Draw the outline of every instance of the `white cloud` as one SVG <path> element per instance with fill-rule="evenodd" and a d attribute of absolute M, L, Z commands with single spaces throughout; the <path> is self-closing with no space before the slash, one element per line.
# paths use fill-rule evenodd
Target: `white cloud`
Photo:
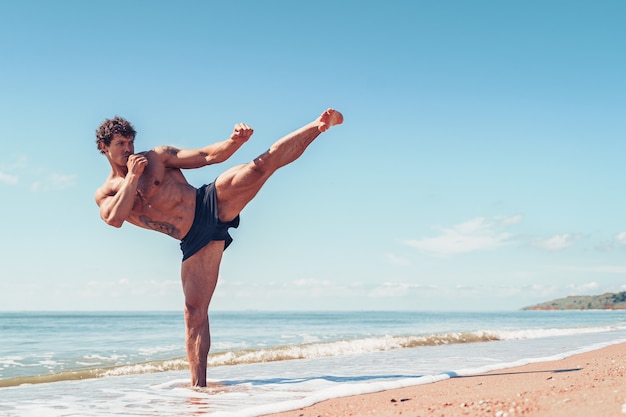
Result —
<path fill-rule="evenodd" d="M 489 300 L 504 304 L 520 304 L 520 307 L 555 298 L 559 298 L 574 294 L 580 294 L 597 293 L 602 287 L 596 282 L 581 284 L 564 284 L 522 283 L 518 285 L 514 283 L 502 284 L 455 284 L 443 285 L 421 284 L 409 282 L 385 282 L 373 288 L 367 293 L 367 297 L 385 299 L 391 298 L 404 299 L 410 299 L 414 300 L 435 298 L 442 303 L 448 303 L 457 300 L 464 303 L 473 302 L 479 303 Z"/>
<path fill-rule="evenodd" d="M 88 282 L 79 290 L 81 297 L 111 297 L 122 298 L 134 295 L 157 296 L 164 296 L 172 294 L 173 288 L 178 288 L 181 284 L 176 280 L 153 280 L 135 281 L 124 277 L 118 279 L 104 280 L 93 280 Z"/>
<path fill-rule="evenodd" d="M 407 295 L 415 290 L 420 289 L 430 291 L 437 288 L 435 286 L 418 284 L 405 282 L 385 282 L 380 285 L 372 289 L 368 294 L 369 297 L 377 298 L 396 297 L 402 297 Z"/>
<path fill-rule="evenodd" d="M 292 285 L 296 287 L 319 288 L 329 287 L 333 284 L 328 280 L 306 279 L 299 279 L 291 282 Z"/>
<path fill-rule="evenodd" d="M 26 168 L 27 168 L 28 164 L 27 158 L 23 155 L 19 155 L 15 157 L 14 156 L 14 161 L 12 163 L 8 164 L 3 164 L 0 168 L 4 171 L 11 171 L 20 170 Z"/>
<path fill-rule="evenodd" d="M 34 192 L 45 192 L 50 191 L 61 190 L 73 187 L 75 184 L 75 175 L 54 174 L 48 175 L 48 177 L 41 181 L 37 181 L 32 184 L 31 189 Z"/>
<path fill-rule="evenodd" d="M 587 294 L 591 292 L 597 291 L 600 287 L 600 285 L 596 282 L 591 282 L 582 284 L 574 285 L 569 285 L 568 288 L 569 289 L 574 292 L 572 293 L 574 294 Z"/>
<path fill-rule="evenodd" d="M 565 234 L 557 235 L 549 238 L 537 239 L 532 244 L 535 248 L 552 251 L 560 250 L 573 245 L 582 238 L 582 235 L 578 233 L 574 234 L 566 233 Z"/>
<path fill-rule="evenodd" d="M 27 167 L 27 158 L 23 156 L 17 156 L 12 163 L 8 164 L 2 164 L 0 167 L 0 183 L 12 185 L 19 183 L 19 175 L 14 172 L 24 171 Z"/>
<path fill-rule="evenodd" d="M 303 278 L 289 281 L 273 281 L 249 283 L 240 282 L 225 280 L 220 280 L 216 289 L 216 294 L 221 298 L 228 298 L 232 300 L 239 298 L 244 299 L 254 298 L 254 299 L 282 297 L 286 297 L 296 299 L 312 296 L 318 297 L 343 295 L 353 293 L 355 289 L 349 289 L 346 284 L 341 284 L 325 279 Z"/>
<path fill-rule="evenodd" d="M 622 245 L 626 245 L 626 232 L 620 232 L 615 236 L 615 240 L 620 244 Z"/>
<path fill-rule="evenodd" d="M 596 273 L 619 274 L 626 274 L 626 265 L 599 265 L 597 266 L 586 267 L 568 266 L 557 266 L 556 269 L 568 271 L 590 273 Z"/>
<path fill-rule="evenodd" d="M 427 237 L 415 240 L 405 240 L 406 244 L 421 251 L 437 255 L 449 255 L 484 250 L 491 250 L 505 245 L 511 240 L 511 235 L 501 230 L 501 228 L 521 222 L 522 217 L 518 215 L 509 217 L 498 217 L 491 219 L 480 217 L 461 223 L 450 228 L 443 228 L 439 236 L 431 237 Z"/>
<path fill-rule="evenodd" d="M 522 220 L 522 216 L 520 215 L 515 215 L 513 216 L 498 218 L 497 219 L 498 222 L 503 225 L 516 224 L 521 222 Z"/>
<path fill-rule="evenodd" d="M 398 266 L 407 266 L 411 264 L 411 263 L 408 259 L 404 258 L 392 253 L 386 253 L 385 256 L 388 261 L 392 264 Z"/>
<path fill-rule="evenodd" d="M 3 183 L 11 185 L 16 184 L 18 181 L 18 176 L 9 174 L 2 172 L 0 172 L 0 183 Z"/>

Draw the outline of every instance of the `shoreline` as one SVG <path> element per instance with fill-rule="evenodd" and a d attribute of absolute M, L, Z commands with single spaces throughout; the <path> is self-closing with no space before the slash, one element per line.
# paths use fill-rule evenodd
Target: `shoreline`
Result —
<path fill-rule="evenodd" d="M 523 416 L 578 417 L 626 415 L 626 343 L 619 343 L 588 352 L 573 355 L 560 360 L 541 362 L 470 376 L 454 377 L 443 381 L 374 393 L 330 399 L 307 407 L 285 412 L 264 415 L 263 417 L 384 417 L 433 416 L 458 417 L 465 416 L 487 416 L 506 417 Z"/>

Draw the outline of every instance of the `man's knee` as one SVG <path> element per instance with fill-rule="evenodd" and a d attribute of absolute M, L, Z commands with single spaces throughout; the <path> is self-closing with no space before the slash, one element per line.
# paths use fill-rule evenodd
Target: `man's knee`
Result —
<path fill-rule="evenodd" d="M 196 328 L 205 326 L 208 322 L 208 306 L 200 304 L 195 304 L 188 302 L 185 303 L 184 311 L 185 321 L 188 327 L 192 328 Z"/>
<path fill-rule="evenodd" d="M 270 175 L 279 168 L 273 163 L 267 152 L 266 154 L 261 155 L 248 164 L 248 169 L 253 173 L 262 178 Z"/>

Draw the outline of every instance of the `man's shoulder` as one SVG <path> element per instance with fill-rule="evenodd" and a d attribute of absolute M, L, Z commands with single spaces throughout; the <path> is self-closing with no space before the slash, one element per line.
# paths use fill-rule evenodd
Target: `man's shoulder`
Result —
<path fill-rule="evenodd" d="M 158 160 L 163 162 L 173 153 L 171 152 L 172 146 L 159 146 L 145 151 L 139 152 L 139 154 L 143 155 L 150 161 Z"/>
<path fill-rule="evenodd" d="M 176 147 L 168 145 L 161 145 L 144 152 L 144 155 L 157 155 L 160 157 L 167 157 L 171 155 L 176 155 L 178 151 Z"/>
<path fill-rule="evenodd" d="M 105 182 L 97 188 L 95 192 L 95 196 L 97 201 L 103 198 L 115 195 L 119 189 L 119 179 L 110 177 L 105 180 Z"/>

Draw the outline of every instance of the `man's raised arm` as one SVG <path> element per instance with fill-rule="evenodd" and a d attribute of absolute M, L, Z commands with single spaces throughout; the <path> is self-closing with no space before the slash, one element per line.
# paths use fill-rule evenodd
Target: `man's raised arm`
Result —
<path fill-rule="evenodd" d="M 155 148 L 155 152 L 160 155 L 165 165 L 171 168 L 182 168 L 184 169 L 197 168 L 226 161 L 230 157 L 250 138 L 253 133 L 253 129 L 245 124 L 241 123 L 236 125 L 229 139 L 209 145 L 203 148 L 191 150 L 174 148 L 166 146 Z"/>

